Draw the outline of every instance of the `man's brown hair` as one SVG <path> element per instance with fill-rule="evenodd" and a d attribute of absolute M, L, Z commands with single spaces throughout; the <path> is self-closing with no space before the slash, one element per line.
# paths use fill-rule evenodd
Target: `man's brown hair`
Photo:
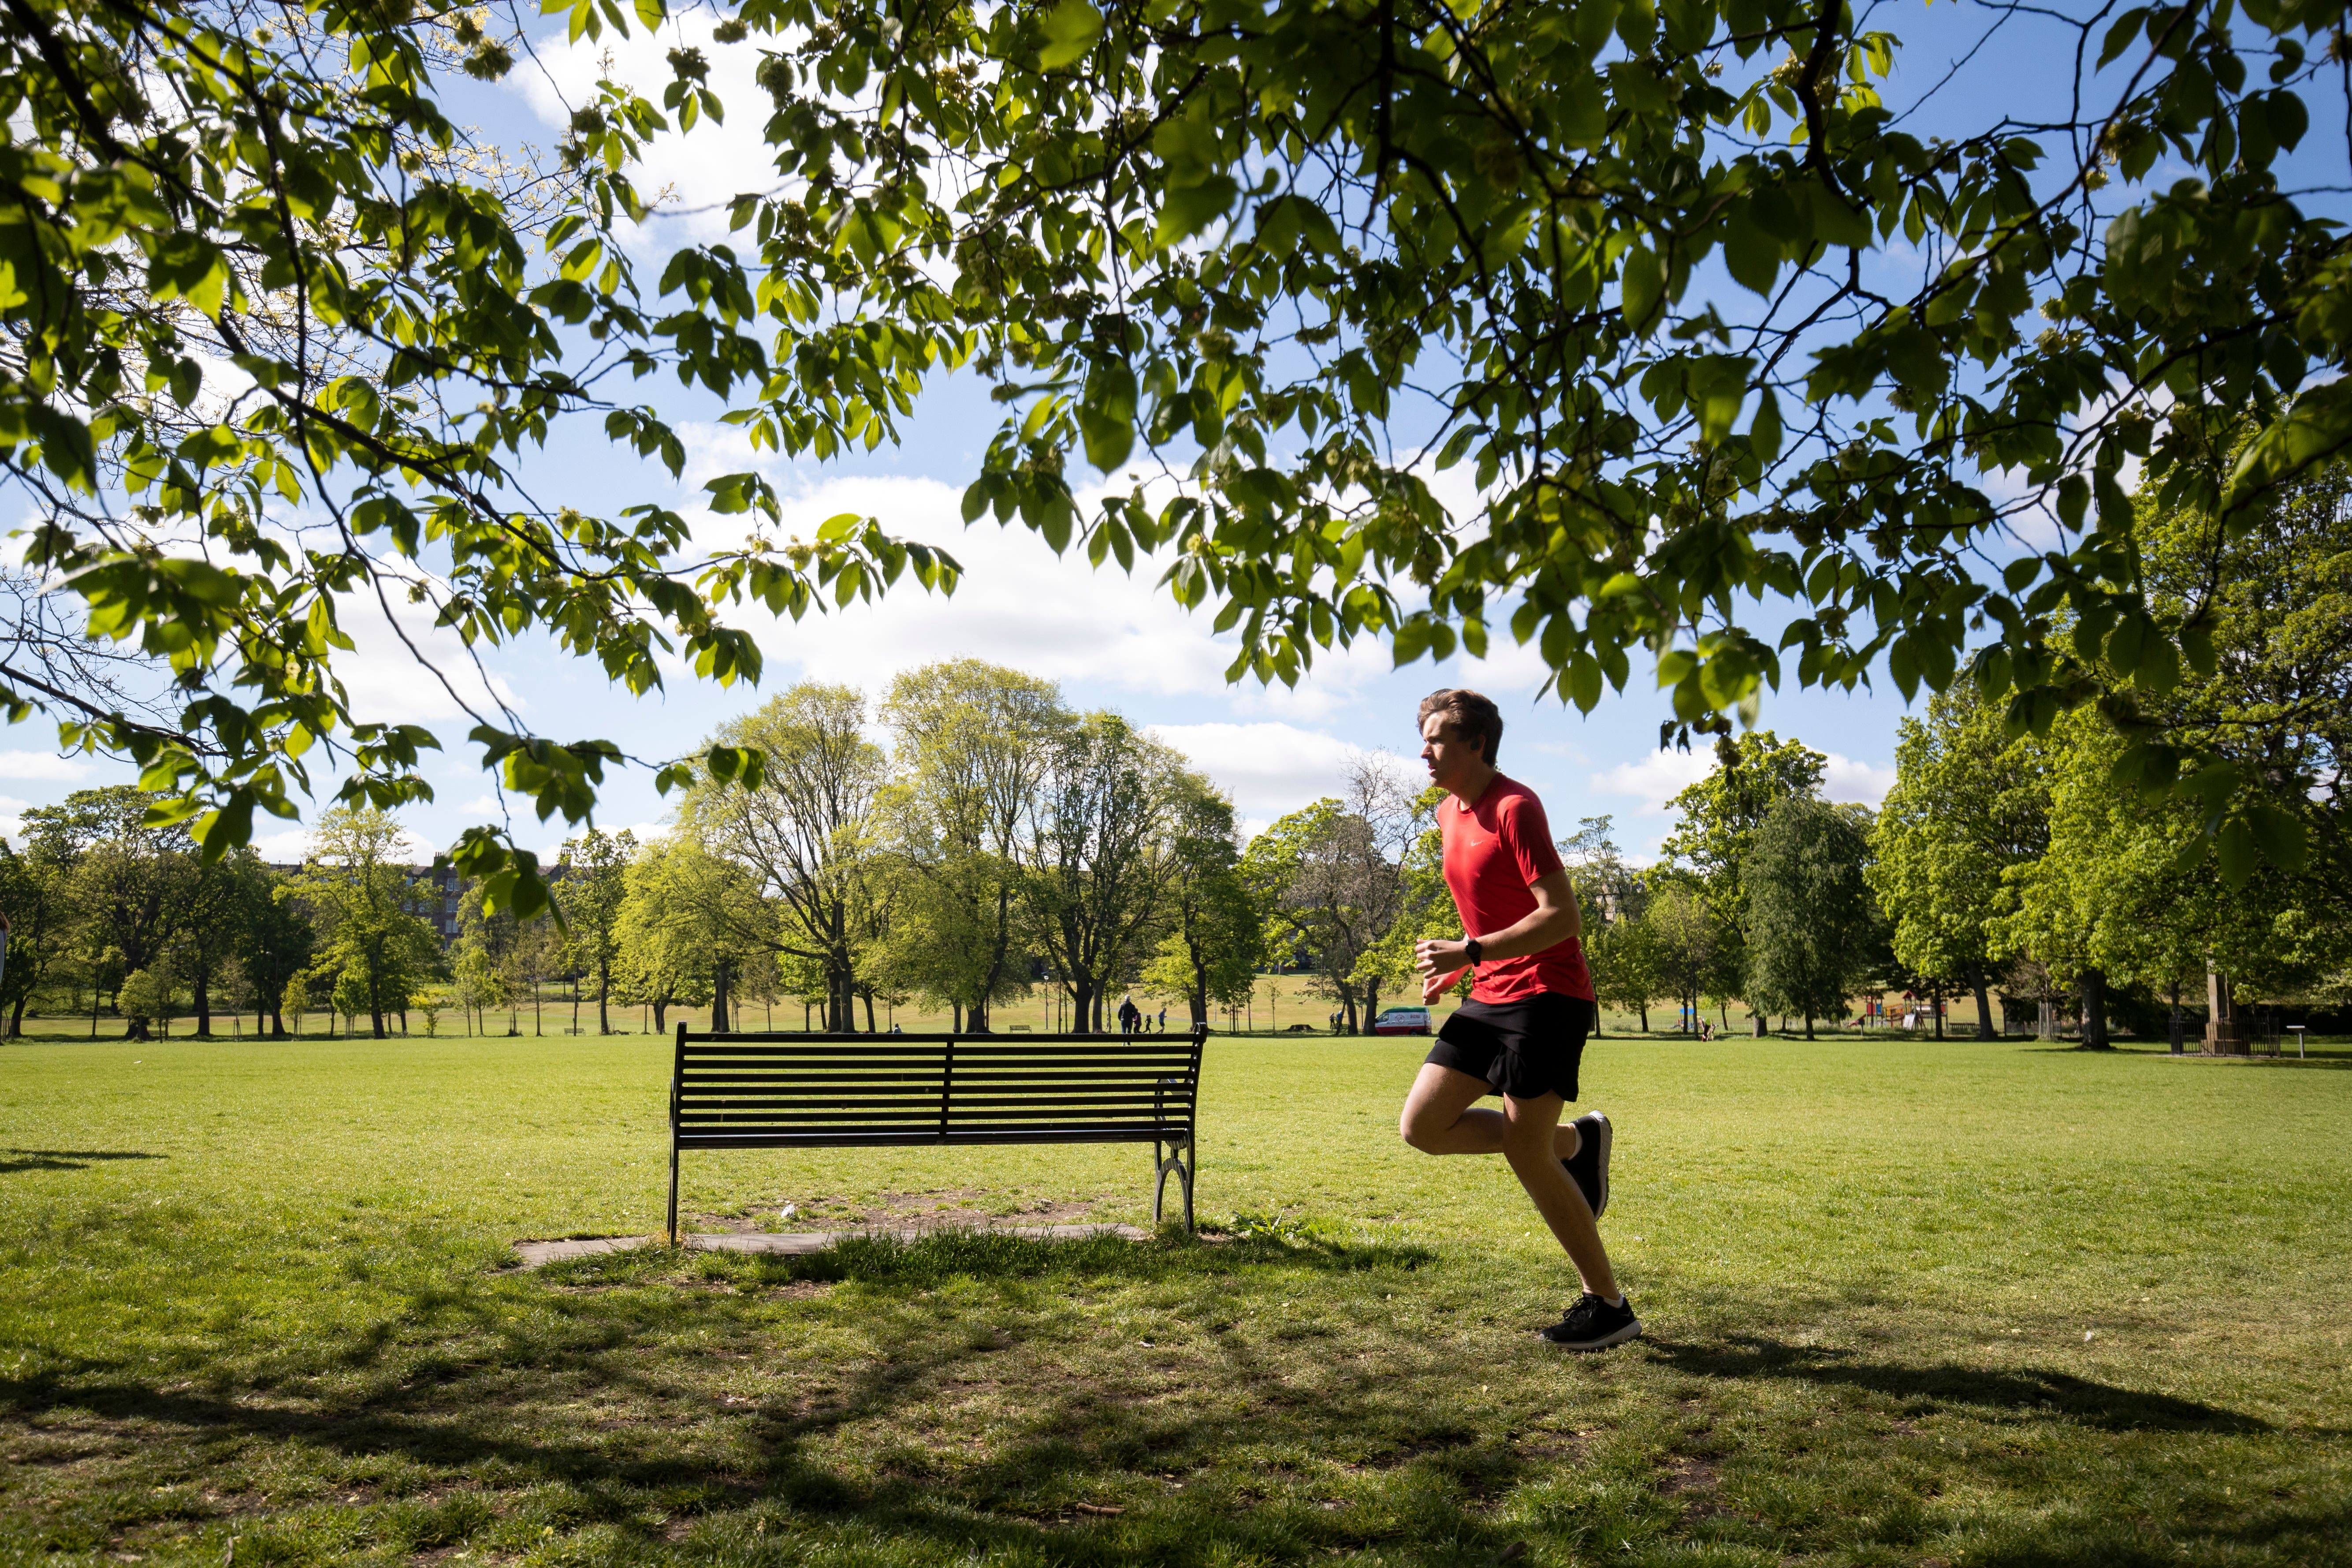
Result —
<path fill-rule="evenodd" d="M 1496 704 L 1480 693 L 1461 687 L 1435 691 L 1421 702 L 1418 722 L 1423 726 L 1433 714 L 1442 714 L 1458 736 L 1482 742 L 1484 759 L 1489 767 L 1497 766 L 1496 758 L 1504 725 Z"/>

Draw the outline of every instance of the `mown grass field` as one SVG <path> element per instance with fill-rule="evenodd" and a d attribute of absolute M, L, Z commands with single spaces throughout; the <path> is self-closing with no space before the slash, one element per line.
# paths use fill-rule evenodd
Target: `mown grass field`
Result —
<path fill-rule="evenodd" d="M 514 1239 L 652 1229 L 663 1202 L 662 1042 L 646 1038 L 25 1043 L 0 1053 L 0 1561 L 13 1563 L 938 1564 L 1563 1563 L 2323 1564 L 2352 1562 L 2352 1057 L 2252 1066 L 1878 1036 L 1864 1040 L 1607 1041 L 1587 1055 L 1587 1096 L 1620 1125 L 1610 1237 L 1649 1337 L 1602 1357 L 1566 1358 L 1530 1338 L 1572 1287 L 1499 1161 L 1429 1160 L 1397 1143 L 1392 1118 L 1422 1042 L 1258 1039 L 1213 1042 L 1204 1084 L 1203 1240 L 1047 1246 L 965 1236 L 784 1260 L 651 1251 L 526 1271 L 511 1267 Z M 1150 1200 L 1139 1150 L 689 1155 L 687 1205 L 705 1228 L 910 1213 L 1139 1218 Z"/>

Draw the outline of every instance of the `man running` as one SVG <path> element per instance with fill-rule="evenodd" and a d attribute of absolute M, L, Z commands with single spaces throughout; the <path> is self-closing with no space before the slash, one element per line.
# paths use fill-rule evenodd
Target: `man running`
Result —
<path fill-rule="evenodd" d="M 1610 1122 L 1596 1111 L 1562 1124 L 1563 1103 L 1577 1098 L 1580 1056 L 1597 1019 L 1593 990 L 1581 949 L 1579 907 L 1538 797 L 1495 767 L 1503 725 L 1495 703 L 1476 692 L 1452 688 L 1433 693 L 1419 706 L 1423 755 L 1432 781 L 1449 794 L 1437 809 L 1444 873 L 1466 939 L 1421 941 L 1414 949 L 1425 1003 L 1433 1002 L 1468 967 L 1475 977 L 1471 996 L 1444 1025 L 1403 1105 L 1399 1128 L 1407 1144 L 1428 1154 L 1502 1154 L 1581 1278 L 1582 1296 L 1540 1337 L 1565 1348 L 1593 1352 L 1638 1337 L 1642 1326 L 1616 1283 L 1595 1223 L 1607 1206 Z M 1479 1098 L 1498 1092 L 1504 1110 L 1473 1108 Z"/>

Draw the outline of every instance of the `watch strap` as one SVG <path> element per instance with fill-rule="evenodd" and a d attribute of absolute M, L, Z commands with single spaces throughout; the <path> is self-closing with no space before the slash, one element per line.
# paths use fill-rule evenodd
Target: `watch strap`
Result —
<path fill-rule="evenodd" d="M 1465 954 L 1473 967 L 1482 960 L 1482 945 L 1477 937 L 1469 937 L 1465 944 Z"/>

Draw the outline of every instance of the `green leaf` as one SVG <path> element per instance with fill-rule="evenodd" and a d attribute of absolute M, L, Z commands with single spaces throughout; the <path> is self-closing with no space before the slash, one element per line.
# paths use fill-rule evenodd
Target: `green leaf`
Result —
<path fill-rule="evenodd" d="M 2285 810 L 2266 802 L 2255 802 L 2247 808 L 2246 818 L 2254 843 L 2264 859 L 2284 871 L 2301 871 L 2307 862 L 2310 844 L 2309 834 L 2305 824 Z"/>
<path fill-rule="evenodd" d="M 2147 13 L 2145 7 L 2136 7 L 2124 12 L 2109 28 L 2104 40 L 2097 64 L 2100 68 L 2104 68 L 2131 46 L 2147 19 Z"/>
<path fill-rule="evenodd" d="M 1756 412 L 1751 421 L 1749 438 L 1751 446 L 1760 459 L 1768 465 L 1775 461 L 1780 454 L 1784 437 L 1776 394 L 1768 387 L 1760 392 Z"/>
<path fill-rule="evenodd" d="M 1196 183 L 1170 186 L 1163 194 L 1161 211 L 1155 236 L 1158 244 L 1163 246 L 1176 245 L 1229 213 L 1241 190 L 1235 181 L 1223 174 L 1214 174 Z"/>
<path fill-rule="evenodd" d="M 2210 678 L 2218 672 L 2218 656 L 2210 630 L 2202 625 L 2190 624 L 2180 627 L 2179 636 L 2180 650 L 2193 671 L 2202 677 Z"/>
<path fill-rule="evenodd" d="M 1099 412 L 1092 408 L 1081 408 L 1078 417 L 1087 459 L 1093 465 L 1108 474 L 1127 461 L 1133 445 L 1134 427 L 1130 420 Z"/>
<path fill-rule="evenodd" d="M 1621 273 L 1621 298 L 1626 326 L 1646 336 L 1658 323 L 1659 308 L 1666 277 L 1657 256 L 1646 246 L 1638 243 L 1624 255 Z"/>
<path fill-rule="evenodd" d="M 1040 65 L 1048 70 L 1066 67 L 1084 57 L 1104 34 L 1104 20 L 1100 12 L 1087 0 L 1062 0 L 1044 18 L 1040 26 L 1047 42 L 1039 57 Z"/>
<path fill-rule="evenodd" d="M 2224 881 L 2233 889 L 2244 886 L 2259 865 L 2260 858 L 2256 838 L 2251 824 L 2243 818 L 2232 818 L 2224 824 L 2216 837 L 2216 847 Z"/>
<path fill-rule="evenodd" d="M 1736 216 L 1724 227 L 1723 245 L 1726 265 L 1735 281 L 1759 296 L 1769 297 L 1774 290 L 1782 256 L 1781 244 L 1749 220 L 1743 210 L 1736 210 Z"/>
<path fill-rule="evenodd" d="M 706 753 L 705 765 L 711 778 L 721 783 L 736 783 L 747 789 L 757 790 L 764 782 L 764 753 L 756 748 L 714 746 Z"/>

